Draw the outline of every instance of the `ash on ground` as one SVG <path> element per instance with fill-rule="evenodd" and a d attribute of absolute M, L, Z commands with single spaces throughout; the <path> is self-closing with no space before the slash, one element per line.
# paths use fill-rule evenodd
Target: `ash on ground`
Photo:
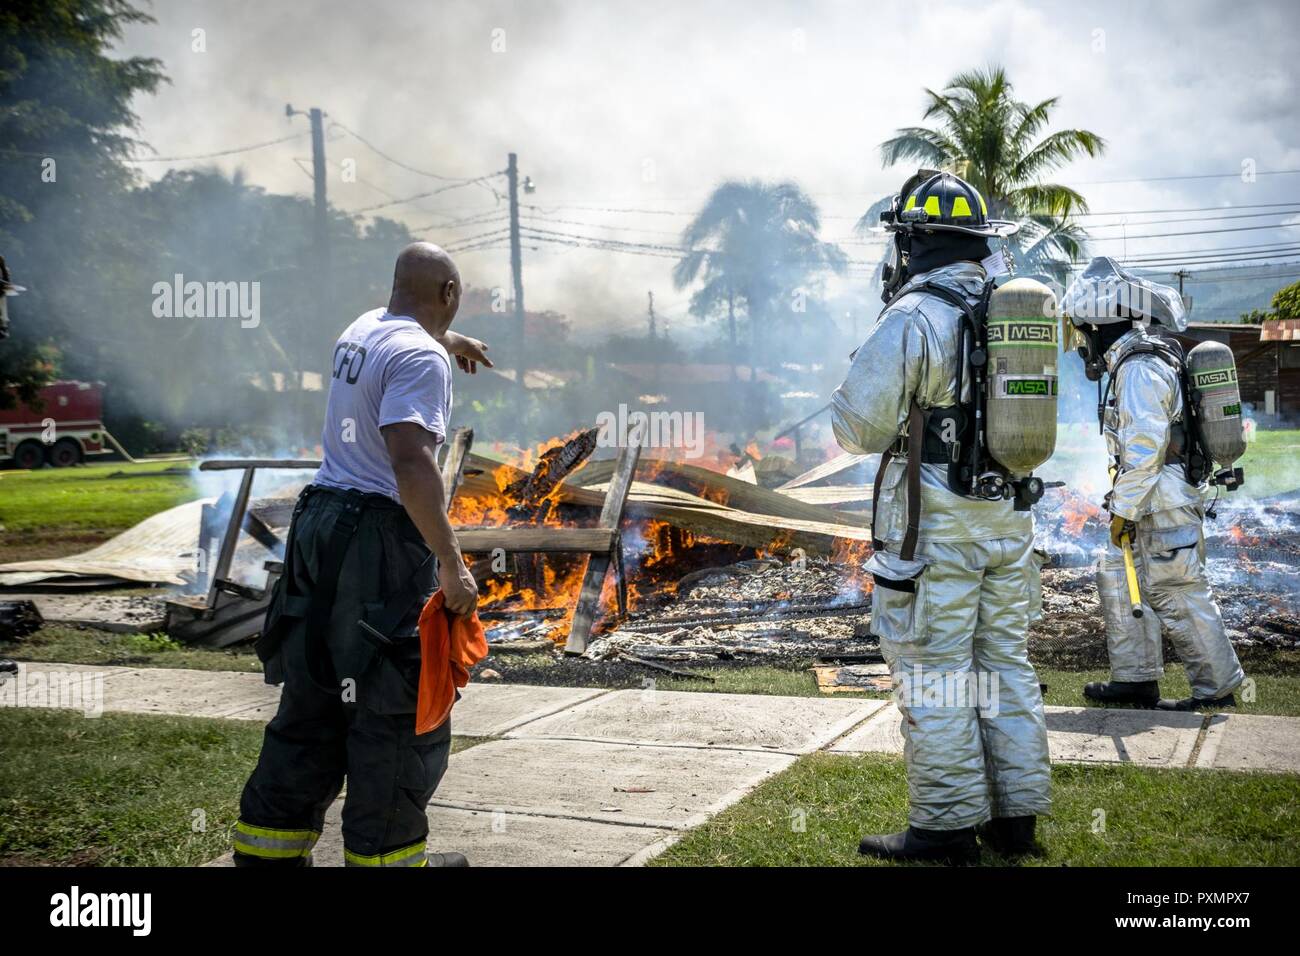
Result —
<path fill-rule="evenodd" d="M 675 594 L 662 596 L 592 642 L 586 656 L 592 660 L 638 659 L 684 664 L 807 662 L 811 659 L 870 660 L 880 649 L 870 625 L 870 585 L 862 576 L 829 561 L 814 560 L 798 565 L 764 558 L 693 573 L 680 581 Z M 1209 572 L 1228 634 L 1244 660 L 1300 667 L 1300 653 L 1280 655 L 1276 652 L 1300 651 L 1300 566 L 1276 561 L 1248 560 L 1246 549 L 1211 542 Z M 1043 617 L 1029 629 L 1030 660 L 1049 666 L 1073 669 L 1105 668 L 1108 664 L 1104 626 L 1091 567 L 1046 568 L 1043 572 Z M 1166 637 L 1166 660 L 1179 660 Z"/>
<path fill-rule="evenodd" d="M 591 642 L 585 656 L 592 660 L 644 659 L 667 663 L 740 662 L 769 663 L 829 656 L 878 654 L 878 642 L 869 630 L 870 589 L 860 575 L 850 575 L 843 566 L 816 560 L 785 562 L 775 559 L 760 559 L 694 572 L 679 580 L 674 593 L 661 595 L 631 615 L 616 629 L 602 634 Z"/>

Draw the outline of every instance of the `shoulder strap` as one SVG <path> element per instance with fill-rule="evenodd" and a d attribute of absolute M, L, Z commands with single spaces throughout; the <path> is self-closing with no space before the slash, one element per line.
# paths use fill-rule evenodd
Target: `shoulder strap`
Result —
<path fill-rule="evenodd" d="M 1178 376 L 1181 388 L 1185 383 L 1185 363 L 1181 355 L 1181 350 L 1176 342 L 1161 341 L 1156 344 L 1145 343 L 1135 347 L 1124 355 L 1116 364 L 1107 377 L 1104 397 L 1099 409 L 1104 412 L 1104 407 L 1109 403 L 1117 375 L 1121 367 L 1133 358 L 1142 355 L 1151 355 L 1160 359 L 1173 369 Z M 1184 395 L 1185 402 L 1188 396 Z"/>
<path fill-rule="evenodd" d="M 908 561 L 913 560 L 919 535 L 920 507 L 920 474 L 924 428 L 924 413 L 913 397 L 909 411 L 905 435 L 907 444 L 906 480 L 907 496 L 907 523 L 900 553 L 902 559 Z M 882 453 L 881 461 L 873 485 L 873 504 L 871 529 L 873 550 L 882 551 L 885 545 L 876 534 L 876 514 L 885 472 L 894 457 L 891 449 Z"/>

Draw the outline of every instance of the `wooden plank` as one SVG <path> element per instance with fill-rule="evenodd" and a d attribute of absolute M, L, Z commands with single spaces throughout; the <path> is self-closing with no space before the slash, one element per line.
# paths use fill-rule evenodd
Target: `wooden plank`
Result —
<path fill-rule="evenodd" d="M 869 519 L 845 520 L 816 505 L 806 504 L 782 493 L 742 481 L 691 464 L 657 459 L 642 459 L 638 466 L 636 475 L 645 486 L 659 492 L 665 491 L 692 494 L 743 512 L 810 521 L 869 524 Z M 589 490 L 608 481 L 612 468 L 608 461 L 589 463 L 572 475 L 566 484 L 577 484 Z M 689 491 L 668 486 L 674 481 L 691 486 Z M 637 500 L 641 486 L 633 486 L 632 499 Z"/>
<path fill-rule="evenodd" d="M 822 506 L 830 506 L 852 504 L 868 504 L 872 501 L 873 489 L 871 485 L 819 485 L 821 486 L 795 488 L 780 492 L 804 503 Z"/>
<path fill-rule="evenodd" d="M 611 562 L 611 554 L 594 554 L 589 557 L 565 649 L 566 654 L 582 654 L 586 649 L 599 609 L 600 599 L 605 577 Z"/>
<path fill-rule="evenodd" d="M 210 471 L 251 469 L 318 469 L 322 462 L 318 459 L 212 459 L 200 463 L 199 470 Z"/>
<path fill-rule="evenodd" d="M 785 491 L 805 486 L 821 480 L 860 463 L 866 459 L 867 455 L 844 453 L 807 471 L 795 478 L 778 487 L 776 491 Z"/>
<path fill-rule="evenodd" d="M 448 510 L 463 479 L 463 468 L 473 440 L 473 430 L 468 427 L 454 430 L 445 455 L 442 467 L 442 477 Z"/>
<path fill-rule="evenodd" d="M 244 471 L 239 488 L 234 498 L 231 513 L 223 536 L 217 561 L 210 573 L 206 604 L 209 609 L 215 606 L 219 582 L 229 574 L 246 510 L 256 468 L 248 467 Z"/>
<path fill-rule="evenodd" d="M 610 551 L 617 538 L 617 533 L 611 529 L 597 528 L 577 528 L 542 526 L 513 527 L 457 528 L 456 533 L 462 552 L 473 554 L 483 554 L 499 548 L 509 553 L 593 553 Z"/>
<path fill-rule="evenodd" d="M 612 560 L 612 553 L 594 554 L 589 558 L 565 650 L 568 654 L 580 654 L 585 651 L 599 608 L 604 579 Z M 607 489 L 599 521 L 600 527 L 614 531 L 618 529 L 640 456 L 642 436 L 638 433 L 620 453 Z"/>

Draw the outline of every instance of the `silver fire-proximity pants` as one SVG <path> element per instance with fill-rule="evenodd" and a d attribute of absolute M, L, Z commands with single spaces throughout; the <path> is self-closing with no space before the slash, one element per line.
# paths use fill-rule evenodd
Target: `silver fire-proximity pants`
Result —
<path fill-rule="evenodd" d="M 917 553 L 928 565 L 913 581 L 914 592 L 892 590 L 877 575 L 871 619 L 900 695 L 910 800 L 909 824 L 923 829 L 948 830 L 979 825 L 992 817 L 1043 815 L 1050 812 L 1050 769 L 1046 727 L 1038 678 L 1027 657 L 1027 632 L 1039 565 L 1029 537 L 976 542 L 922 544 Z M 944 680 L 942 689 L 926 683 L 931 680 Z"/>
<path fill-rule="evenodd" d="M 1111 544 L 1099 562 L 1096 578 L 1106 626 L 1112 680 L 1134 682 L 1159 680 L 1163 674 L 1162 626 L 1184 664 L 1195 698 L 1219 698 L 1232 692 L 1244 680 L 1244 674 L 1224 627 L 1206 577 L 1202 514 L 1198 505 L 1148 515 L 1138 521 L 1134 556 L 1143 602 L 1143 618 L 1132 617 L 1122 552 Z"/>

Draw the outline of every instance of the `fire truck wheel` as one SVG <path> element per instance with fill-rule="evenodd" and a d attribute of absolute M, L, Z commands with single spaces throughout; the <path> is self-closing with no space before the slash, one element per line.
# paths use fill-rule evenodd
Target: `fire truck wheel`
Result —
<path fill-rule="evenodd" d="M 45 450 L 39 441 L 18 442 L 18 447 L 14 449 L 14 467 L 29 469 L 38 468 L 45 463 Z"/>
<path fill-rule="evenodd" d="M 76 440 L 69 438 L 64 438 L 59 440 L 49 449 L 48 456 L 49 463 L 56 468 L 68 467 L 78 464 L 82 459 L 82 450 L 80 445 Z"/>

